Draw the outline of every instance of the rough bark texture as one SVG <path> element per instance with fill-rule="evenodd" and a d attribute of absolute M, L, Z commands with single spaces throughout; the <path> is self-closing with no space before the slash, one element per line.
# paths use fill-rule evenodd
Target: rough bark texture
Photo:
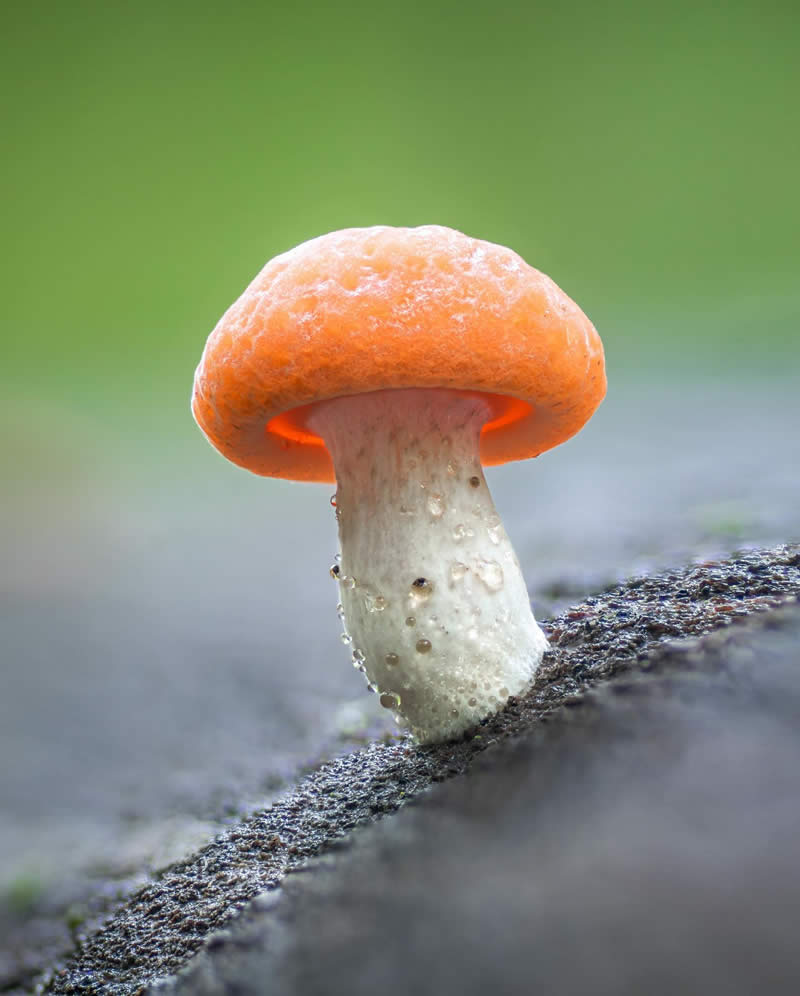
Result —
<path fill-rule="evenodd" d="M 178 985 L 183 992 L 305 992 L 444 991 L 480 992 L 504 979 L 504 992 L 594 984 L 598 991 L 636 991 L 673 992 L 689 979 L 701 991 L 746 992 L 748 963 L 767 984 L 800 967 L 786 938 L 788 904 L 800 902 L 797 879 L 797 716 L 800 632 L 796 610 L 766 611 L 795 603 L 800 589 L 800 548 L 794 545 L 632 581 L 566 611 L 547 626 L 552 648 L 530 693 L 456 743 L 426 748 L 400 743 L 376 744 L 322 766 L 277 805 L 227 833 L 141 890 L 81 941 L 70 961 L 50 974 L 46 992 L 134 993 L 180 969 L 205 945 L 206 952 Z M 419 806 L 363 836 L 352 856 L 337 854 L 353 832 L 472 767 L 475 775 L 429 791 Z M 288 873 L 327 853 L 333 856 L 332 878 L 325 883 L 317 865 L 296 880 L 312 882 L 298 897 L 277 888 Z M 760 611 L 758 621 L 722 628 Z M 611 680 L 606 691 L 586 692 Z"/>

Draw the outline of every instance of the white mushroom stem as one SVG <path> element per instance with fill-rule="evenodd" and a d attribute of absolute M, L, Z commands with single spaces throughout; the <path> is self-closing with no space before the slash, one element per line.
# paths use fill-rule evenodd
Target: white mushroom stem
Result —
<path fill-rule="evenodd" d="M 346 631 L 355 666 L 363 670 L 381 702 L 424 743 L 450 740 L 503 707 L 507 698 L 527 689 L 546 649 L 546 639 L 534 619 L 519 564 L 491 498 L 479 460 L 479 436 L 490 412 L 483 398 L 441 389 L 402 389 L 339 398 L 319 404 L 310 420 L 312 429 L 322 436 L 333 458 L 337 481 L 336 505 L 341 551 L 337 577 Z"/>

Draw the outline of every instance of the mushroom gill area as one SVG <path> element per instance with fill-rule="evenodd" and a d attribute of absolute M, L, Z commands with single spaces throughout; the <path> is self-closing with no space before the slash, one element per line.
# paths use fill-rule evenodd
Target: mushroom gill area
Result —
<path fill-rule="evenodd" d="M 362 671 L 383 705 L 424 744 L 452 739 L 503 707 L 508 696 L 519 694 L 529 685 L 548 643 L 534 619 L 519 564 L 488 490 L 479 458 L 479 432 L 491 413 L 482 398 L 443 389 L 397 389 L 338 398 L 318 404 L 309 420 L 310 427 L 323 438 L 333 459 L 337 479 L 336 506 L 341 553 L 332 569 L 339 588 L 340 614 L 354 666 Z"/>

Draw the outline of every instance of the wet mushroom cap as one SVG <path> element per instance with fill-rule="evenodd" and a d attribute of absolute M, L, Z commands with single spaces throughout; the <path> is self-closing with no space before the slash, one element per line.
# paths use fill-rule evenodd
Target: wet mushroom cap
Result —
<path fill-rule="evenodd" d="M 298 480 L 334 482 L 333 463 L 321 438 L 307 427 L 310 407 L 319 401 L 385 389 L 440 388 L 480 394 L 489 401 L 492 414 L 481 434 L 480 456 L 486 466 L 533 457 L 571 437 L 583 427 L 604 397 L 606 385 L 602 344 L 592 324 L 575 303 L 548 278 L 508 249 L 438 225 L 415 228 L 380 227 L 342 230 L 313 239 L 271 260 L 221 319 L 209 338 L 195 377 L 192 411 L 207 439 L 227 458 L 257 474 Z"/>

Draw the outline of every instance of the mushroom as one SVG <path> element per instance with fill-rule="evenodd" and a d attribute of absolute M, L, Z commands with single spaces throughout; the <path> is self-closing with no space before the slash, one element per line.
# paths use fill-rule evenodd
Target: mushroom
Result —
<path fill-rule="evenodd" d="M 342 552 L 331 570 L 339 590 L 339 612 L 354 661 L 384 705 L 424 744 L 455 738 L 528 688 L 548 644 L 533 615 L 520 567 L 489 493 L 481 466 L 536 456 L 577 433 L 601 402 L 606 388 L 602 342 L 585 314 L 548 278 L 511 250 L 436 225 L 410 229 L 385 227 L 342 230 L 313 239 L 270 261 L 211 332 L 195 377 L 192 411 L 205 436 L 226 458 L 258 474 L 305 481 L 336 481 L 335 510 Z"/>

